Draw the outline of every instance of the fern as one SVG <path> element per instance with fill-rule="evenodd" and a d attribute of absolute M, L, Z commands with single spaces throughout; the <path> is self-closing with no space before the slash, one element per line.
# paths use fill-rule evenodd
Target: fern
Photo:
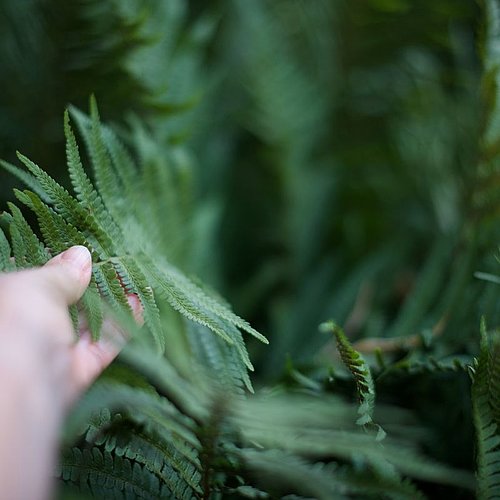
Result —
<path fill-rule="evenodd" d="M 91 333 L 93 340 L 98 340 L 100 335 L 101 330 L 103 323 L 103 309 L 99 294 L 99 290 L 94 279 L 92 279 L 81 300 L 83 308 L 86 314 L 89 329 Z"/>
<path fill-rule="evenodd" d="M 399 481 L 379 475 L 368 469 L 358 472 L 346 467 L 342 468 L 335 464 L 327 464 L 321 463 L 311 464 L 295 456 L 275 450 L 260 451 L 251 449 L 243 449 L 240 453 L 245 466 L 257 473 L 261 483 L 267 486 L 266 490 L 276 491 L 276 489 L 293 486 L 298 493 L 320 499 L 343 498 L 351 498 L 351 495 L 380 495 L 393 499 L 421 499 L 426 497 L 409 481 Z M 302 480 L 307 477 L 307 481 Z"/>
<path fill-rule="evenodd" d="M 321 325 L 321 330 L 331 332 L 335 335 L 337 343 L 337 347 L 343 362 L 351 373 L 355 381 L 359 405 L 358 412 L 360 416 L 357 422 L 358 425 L 362 425 L 368 428 L 373 427 L 377 430 L 377 440 L 382 440 L 385 436 L 385 431 L 378 425 L 373 422 L 373 415 L 375 404 L 375 388 L 370 369 L 361 355 L 351 345 L 341 328 L 333 322 L 329 322 Z"/>
<path fill-rule="evenodd" d="M 113 380 L 112 373 L 92 388 L 72 416 L 73 433 L 84 425 L 85 442 L 99 452 L 95 457 L 88 456 L 75 464 L 74 458 L 64 461 L 62 479 L 66 482 L 75 483 L 71 476 L 82 468 L 89 485 L 102 482 L 102 471 L 92 470 L 86 461 L 102 464 L 101 455 L 124 458 L 154 474 L 176 497 L 222 495 L 229 493 L 233 485 L 225 479 L 238 476 L 248 488 L 267 486 L 270 493 L 283 491 L 313 495 L 319 498 L 336 498 L 341 495 L 385 493 L 391 498 L 420 498 L 420 492 L 407 477 L 453 484 L 470 488 L 471 481 L 468 475 L 427 460 L 402 441 L 389 439 L 382 446 L 352 424 L 353 410 L 342 401 L 325 394 L 320 397 L 303 394 L 263 394 L 245 399 L 219 387 L 199 381 L 194 368 L 188 378 L 180 377 L 167 360 L 137 346 L 125 348 L 122 360 L 145 376 L 157 390 L 136 378 L 135 388 Z M 121 479 L 109 478 L 108 482 L 121 492 Z M 336 465 L 340 462 L 346 463 L 342 469 Z M 361 474 L 365 475 L 366 481 L 361 481 Z"/>
<path fill-rule="evenodd" d="M 23 170 L 18 167 L 7 162 L 3 160 L 0 160 L 0 166 L 8 172 L 19 179 L 22 183 L 28 187 L 33 191 L 39 195 L 45 202 L 50 202 L 50 199 L 35 176 Z"/>
<path fill-rule="evenodd" d="M 498 403 L 500 399 L 499 357 L 500 353 L 500 344 L 497 338 L 492 340 L 486 329 L 484 318 L 481 324 L 481 345 L 480 354 L 471 372 L 473 378 L 472 393 L 473 417 L 476 431 L 477 445 L 477 460 L 478 498 L 483 499 L 497 498 L 500 494 L 500 441 Z"/>
<path fill-rule="evenodd" d="M 163 261 L 161 265 L 153 264 L 153 259 L 144 252 L 148 244 L 140 245 L 137 240 L 146 240 L 145 235 L 130 233 L 130 225 L 119 216 L 115 217 L 117 207 L 114 203 L 121 195 L 117 188 L 122 180 L 138 174 L 139 170 L 131 165 L 131 160 L 114 135 L 101 127 L 95 98 L 91 98 L 91 119 L 78 112 L 74 113 L 91 159 L 98 189 L 94 188 L 83 167 L 75 136 L 71 128 L 69 113 L 65 112 L 64 123 L 68 169 L 76 198 L 28 158 L 18 155 L 51 203 L 46 203 L 41 197 L 30 191 L 17 192 L 18 199 L 35 212 L 44 241 L 51 253 L 57 253 L 74 244 L 86 245 L 93 255 L 93 290 L 83 298 L 94 337 L 98 338 L 102 314 L 94 298 L 96 290 L 115 308 L 129 310 L 124 293 L 136 293 L 143 307 L 145 321 L 160 351 L 165 350 L 165 336 L 160 323 L 155 291 L 165 296 L 172 306 L 188 318 L 208 327 L 236 349 L 242 362 L 248 369 L 252 368 L 238 328 L 267 343 L 265 338 L 223 304 L 208 295 L 168 262 Z M 31 230 L 18 210 L 12 207 L 15 214 L 10 224 L 14 256 L 22 263 L 33 265 L 44 263 L 49 255 Z M 124 175 L 120 177 L 117 173 L 121 167 L 116 163 L 118 158 L 126 158 Z M 247 376 L 240 372 L 248 386 Z M 129 254 L 127 248 L 138 250 Z"/>
<path fill-rule="evenodd" d="M 18 207 L 11 203 L 8 203 L 12 216 L 10 227 L 11 235 L 14 230 L 15 238 L 13 234 L 12 240 L 14 244 L 14 253 L 17 257 L 18 266 L 39 266 L 45 264 L 48 259 L 48 255 L 43 246 L 25 219 Z"/>
<path fill-rule="evenodd" d="M 142 419 L 135 416 L 131 410 L 129 415 L 118 414 L 112 419 L 108 409 L 103 417 L 103 411 L 97 418 L 93 418 L 85 437 L 86 442 L 98 446 L 104 450 L 118 456 L 127 458 L 143 465 L 167 484 L 176 498 L 183 498 L 187 494 L 190 498 L 201 492 L 200 481 L 201 476 L 199 463 L 196 450 L 187 446 L 171 429 L 155 422 L 155 418 L 147 418 L 151 411 L 147 409 Z M 143 405 L 147 406 L 147 398 L 144 398 Z M 132 392 L 132 398 L 137 399 Z"/>
<path fill-rule="evenodd" d="M 91 498 L 366 498 L 420 498 L 424 495 L 467 496 L 474 483 L 468 472 L 443 466 L 417 452 L 422 448 L 441 460 L 466 468 L 470 450 L 468 400 L 462 394 L 473 350 L 477 317 L 484 312 L 495 325 L 499 317 L 497 288 L 471 279 L 476 268 L 493 282 L 496 275 L 490 249 L 498 240 L 499 65 L 500 1 L 484 0 L 485 24 L 483 43 L 484 132 L 478 152 L 476 145 L 478 63 L 471 52 L 477 22 L 469 1 L 437 0 L 435 10 L 407 1 L 339 2 L 295 0 L 215 2 L 86 0 L 62 11 L 55 2 L 5 0 L 2 53 L 6 64 L 3 128 L 7 144 L 24 144 L 43 169 L 21 155 L 25 170 L 3 161 L 3 168 L 27 186 L 0 219 L 0 272 L 37 266 L 75 243 L 89 247 L 93 262 L 90 288 L 70 313 L 77 332 L 80 311 L 84 311 L 94 338 L 98 339 L 105 312 L 133 333 L 131 345 L 76 408 L 61 474 L 69 496 L 86 490 Z M 473 393 L 481 497 L 497 497 L 499 401 L 496 334 L 488 334 L 488 355 L 479 354 Z M 99 97 L 104 115 L 117 121 L 116 129 L 101 124 L 94 98 L 88 116 L 71 106 L 63 118 L 68 182 L 59 179 L 62 147 L 53 124 L 64 104 L 94 91 Z M 196 273 L 234 294 L 238 308 L 273 334 L 271 352 L 254 342 L 251 357 L 246 348 L 247 335 L 266 341 L 226 303 L 189 273 Z M 320 317 L 339 317 L 346 330 L 331 325 L 349 380 L 330 371 L 332 349 L 315 330 Z M 376 388 L 369 368 L 351 337 L 385 349 Z M 142 329 L 133 324 L 127 295 L 134 293 L 142 303 L 146 324 Z M 388 400 L 414 410 L 416 420 L 379 402 Z M 357 410 L 340 398 L 352 388 L 356 384 Z M 381 444 L 364 430 L 382 429 L 390 431 Z M 285 352 L 297 368 L 281 378 Z M 259 377 L 254 398 L 249 374 L 255 364 Z M 196 111 L 194 105 L 203 91 L 208 97 Z M 192 158 L 178 145 L 189 140 Z M 149 351 L 153 342 L 161 355 Z"/>
<path fill-rule="evenodd" d="M 101 452 L 98 448 L 82 451 L 74 447 L 61 461 L 61 475 L 64 480 L 79 485 L 83 492 L 89 492 L 96 498 L 157 498 L 168 497 L 171 493 L 166 484 L 161 482 L 156 475 L 138 463 L 105 451 Z"/>
<path fill-rule="evenodd" d="M 15 264 L 10 260 L 11 252 L 11 248 L 9 243 L 2 229 L 0 229 L 0 272 L 5 272 L 10 271 L 15 269 Z"/>

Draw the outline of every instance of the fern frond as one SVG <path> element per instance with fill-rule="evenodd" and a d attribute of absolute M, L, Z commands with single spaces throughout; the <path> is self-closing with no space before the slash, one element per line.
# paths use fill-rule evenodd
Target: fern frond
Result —
<path fill-rule="evenodd" d="M 67 190 L 58 183 L 37 165 L 23 155 L 18 153 L 19 158 L 33 174 L 37 178 L 44 189 L 54 201 L 53 203 L 56 210 L 67 222 L 75 227 L 80 227 L 87 232 L 87 236 L 93 242 L 93 246 L 100 252 L 103 258 L 108 258 L 113 251 L 114 245 L 107 233 L 95 218 L 95 217 L 83 208 L 76 199 L 71 196 Z"/>
<path fill-rule="evenodd" d="M 173 283 L 177 283 L 179 287 L 185 288 L 189 293 L 202 306 L 213 313 L 220 318 L 234 325 L 238 328 L 248 333 L 265 344 L 270 343 L 264 336 L 251 327 L 248 323 L 233 312 L 228 306 L 209 295 L 173 266 L 165 263 L 162 268 L 172 281 Z"/>
<path fill-rule="evenodd" d="M 167 485 L 161 483 L 156 475 L 136 462 L 112 454 L 94 447 L 90 450 L 86 449 L 82 451 L 77 448 L 73 448 L 61 459 L 60 476 L 63 481 L 79 485 L 84 492 L 88 492 L 97 498 L 115 498 L 120 491 L 124 498 L 159 498 L 171 496 Z"/>
<path fill-rule="evenodd" d="M 141 270 L 134 259 L 127 257 L 113 260 L 113 265 L 119 278 L 126 290 L 137 295 L 143 307 L 143 316 L 145 321 L 151 332 L 160 352 L 163 352 L 165 348 L 165 336 L 162 330 L 160 319 L 159 311 L 155 301 L 153 291 L 149 285 L 146 277 Z"/>
<path fill-rule="evenodd" d="M 299 457 L 277 450 L 266 450 L 244 449 L 237 452 L 246 466 L 258 473 L 260 481 L 268 484 L 272 488 L 280 485 L 284 488 L 293 487 L 294 492 L 317 498 L 350 498 L 354 495 L 375 495 L 397 500 L 425 499 L 424 495 L 409 480 L 402 480 L 398 477 L 387 477 L 379 474 L 367 467 L 359 471 L 354 470 L 350 467 L 340 467 L 335 464 L 310 463 Z"/>
<path fill-rule="evenodd" d="M 487 331 L 484 317 L 481 323 L 481 340 L 480 353 L 473 369 L 472 399 L 473 417 L 476 432 L 477 450 L 476 454 L 477 470 L 477 495 L 480 500 L 496 498 L 500 497 L 500 433 L 498 425 L 498 402 L 500 398 L 500 386 L 498 376 L 498 367 L 496 367 L 500 361 L 500 344 L 497 338 L 492 345 Z M 491 375 L 495 371 L 495 376 Z"/>
<path fill-rule="evenodd" d="M 279 450 L 267 450 L 261 451 L 254 449 L 240 449 L 237 453 L 245 466 L 258 475 L 260 482 L 267 486 L 270 491 L 287 491 L 291 489 L 296 494 L 305 495 L 306 498 L 315 498 L 319 500 L 344 499 L 347 492 L 345 486 L 335 476 L 334 467 L 321 464 L 314 464 L 308 463 L 303 459 Z"/>
<path fill-rule="evenodd" d="M 191 347 L 197 359 L 203 367 L 207 369 L 215 375 L 222 387 L 229 391 L 240 388 L 242 384 L 252 393 L 254 392 L 248 373 L 248 365 L 243 361 L 241 352 L 236 345 L 230 345 L 222 339 L 212 334 L 209 329 L 195 323 L 191 323 L 188 327 L 188 333 Z M 232 336 L 238 344 L 238 336 L 242 343 L 243 341 L 240 333 L 235 327 Z"/>
<path fill-rule="evenodd" d="M 0 272 L 7 272 L 15 270 L 15 265 L 11 258 L 11 248 L 9 243 L 2 229 L 0 227 Z"/>
<path fill-rule="evenodd" d="M 119 214 L 117 214 L 117 200 L 121 199 L 122 194 L 119 189 L 114 175 L 109 155 L 103 140 L 97 105 L 93 95 L 90 100 L 90 109 L 91 115 L 90 122 L 82 119 L 82 114 L 75 114 L 74 116 L 84 139 L 93 168 L 96 184 L 103 201 L 106 209 L 101 212 L 99 216 L 116 245 L 121 246 L 123 243 L 123 236 L 121 231 L 115 220 L 115 217 L 119 218 Z"/>
<path fill-rule="evenodd" d="M 162 292 L 173 307 L 181 312 L 189 318 L 207 327 L 230 343 L 234 343 L 233 339 L 219 326 L 210 313 L 223 320 L 245 331 L 264 343 L 268 344 L 268 340 L 238 316 L 208 295 L 170 264 L 163 261 L 159 267 L 147 259 L 145 265 L 151 278 Z"/>
<path fill-rule="evenodd" d="M 9 227 L 12 248 L 13 252 L 16 257 L 16 266 L 19 268 L 23 268 L 28 267 L 28 262 L 26 252 L 26 246 L 21 236 L 21 234 L 18 228 L 15 224 L 11 223 Z"/>
<path fill-rule="evenodd" d="M 93 265 L 93 275 L 100 293 L 103 298 L 107 300 L 115 311 L 123 311 L 123 310 L 131 312 L 130 306 L 127 299 L 126 291 L 122 283 L 120 283 L 117 273 L 111 262 L 106 262 Z"/>
<path fill-rule="evenodd" d="M 343 362 L 352 375 L 355 381 L 359 405 L 358 413 L 360 414 L 357 424 L 369 427 L 374 426 L 377 430 L 377 440 L 381 440 L 385 437 L 385 433 L 382 428 L 373 422 L 373 414 L 375 406 L 375 387 L 369 366 L 359 352 L 353 348 L 342 329 L 332 321 L 320 325 L 322 330 L 332 332 L 335 336 L 339 353 Z"/>
<path fill-rule="evenodd" d="M 409 373 L 413 374 L 425 372 L 431 373 L 436 372 L 467 372 L 472 362 L 472 356 L 467 355 L 449 356 L 441 359 L 437 359 L 431 356 L 422 359 L 412 360 L 399 366 L 399 362 L 396 367 L 408 370 Z"/>
<path fill-rule="evenodd" d="M 91 146 L 90 153 L 94 168 L 94 172 L 99 189 L 107 203 L 114 204 L 114 200 L 119 199 L 121 194 L 118 190 L 115 180 L 113 176 L 113 171 L 107 149 L 105 145 L 102 137 L 98 107 L 95 97 L 92 95 L 90 99 L 90 115 L 91 121 L 90 142 Z"/>
<path fill-rule="evenodd" d="M 10 163 L 0 159 L 0 166 L 8 172 L 16 177 L 27 187 L 31 190 L 38 194 L 43 201 L 47 203 L 51 202 L 50 198 L 44 190 L 41 184 L 36 177 L 31 174 L 26 172 L 18 167 Z"/>
<path fill-rule="evenodd" d="M 111 411 L 126 412 L 128 418 L 148 431 L 154 432 L 170 443 L 190 462 L 198 468 L 199 464 L 196 451 L 201 447 L 196 434 L 196 423 L 190 416 L 181 412 L 169 398 L 159 396 L 156 392 L 142 388 L 133 388 L 117 382 L 100 382 L 91 389 L 78 407 L 77 411 L 72 416 L 68 430 L 68 435 L 73 437 L 77 434 L 81 427 L 86 425 L 90 417 L 94 416 L 100 412 L 104 406 Z"/>
<path fill-rule="evenodd" d="M 48 174 L 36 164 L 19 152 L 17 152 L 17 157 L 28 169 L 38 181 L 44 190 L 49 196 L 58 212 L 70 221 L 73 221 L 76 213 L 80 213 L 81 209 L 76 201 L 65 188 L 58 183 Z"/>
<path fill-rule="evenodd" d="M 99 291 L 94 279 L 92 279 L 81 300 L 82 302 L 83 308 L 86 314 L 88 325 L 92 338 L 95 341 L 99 339 L 104 317 L 104 315 L 101 298 L 100 299 Z"/>
<path fill-rule="evenodd" d="M 155 295 L 161 295 L 181 314 L 211 330 L 233 347 L 219 352 L 233 357 L 232 366 L 238 379 L 250 389 L 251 384 L 246 370 L 253 370 L 240 330 L 249 333 L 263 342 L 268 343 L 265 338 L 231 310 L 229 306 L 211 295 L 195 284 L 175 267 L 165 260 L 158 264 L 151 258 L 154 247 L 149 241 L 148 228 L 142 228 L 133 215 L 119 215 L 118 207 L 126 203 L 135 208 L 145 205 L 138 212 L 146 217 L 154 211 L 151 206 L 141 203 L 137 190 L 149 169 L 138 170 L 125 149 L 111 130 L 101 126 L 95 98 L 91 98 L 91 118 L 74 109 L 70 110 L 85 142 L 94 170 L 97 190 L 84 170 L 76 138 L 71 127 L 69 112 L 64 115 L 67 163 L 76 198 L 32 161 L 18 153 L 19 158 L 52 203 L 45 203 L 41 197 L 30 191 L 16 191 L 17 198 L 35 213 L 45 243 L 50 253 L 58 253 L 75 244 L 84 245 L 91 251 L 93 259 L 93 290 L 83 298 L 83 307 L 87 311 L 93 336 L 97 338 L 103 312 L 97 305 L 98 291 L 102 298 L 108 301 L 116 312 L 131 311 L 125 294 L 132 293 L 137 295 L 142 305 L 145 322 L 160 350 L 165 351 L 165 334 L 162 329 Z M 36 251 L 35 236 L 16 211 L 16 219 L 11 227 L 13 252 L 21 265 L 28 265 L 28 261 L 38 264 L 44 261 Z M 123 199 L 124 192 L 130 194 L 131 199 Z M 242 362 L 236 361 L 235 352 Z M 172 179 L 160 177 L 166 182 Z"/>
<path fill-rule="evenodd" d="M 64 129 L 66 140 L 66 151 L 67 161 L 70 178 L 78 199 L 82 204 L 86 208 L 92 213 L 95 219 L 103 221 L 105 227 L 107 228 L 108 218 L 104 204 L 100 196 L 95 189 L 83 168 L 78 147 L 75 136 L 71 128 L 69 114 L 66 109 L 64 116 Z M 116 240 L 114 243 L 117 244 Z"/>
<path fill-rule="evenodd" d="M 49 256 L 44 247 L 25 219 L 18 207 L 9 202 L 8 206 L 12 214 L 12 218 L 11 229 L 12 225 L 16 227 L 19 236 L 23 243 L 25 261 L 28 266 L 39 266 L 45 264 L 49 258 Z M 21 256 L 21 252 L 15 249 L 15 254 Z"/>
<path fill-rule="evenodd" d="M 78 336 L 79 332 L 80 320 L 80 315 L 77 304 L 73 304 L 68 307 L 68 310 L 72 324 L 75 336 Z"/>
<path fill-rule="evenodd" d="M 231 345 L 235 344 L 230 336 L 225 332 L 213 318 L 197 305 L 185 291 L 172 286 L 171 282 L 153 268 L 153 270 L 148 269 L 148 274 L 154 282 L 160 293 L 169 303 L 173 308 L 189 319 L 202 325 L 207 327 Z"/>
<path fill-rule="evenodd" d="M 52 253 L 59 253 L 74 245 L 84 245 L 92 251 L 93 247 L 82 233 L 71 224 L 65 221 L 62 216 L 55 212 L 52 208 L 48 206 L 34 193 L 28 191 L 24 191 L 30 201 L 28 206 L 33 210 L 37 218 L 40 229 L 47 245 Z"/>
<path fill-rule="evenodd" d="M 91 418 L 91 425 L 85 437 L 87 443 L 101 447 L 106 451 L 138 462 L 157 475 L 165 482 L 177 498 L 184 498 L 184 494 L 189 494 L 191 499 L 196 493 L 201 493 L 200 482 L 201 474 L 197 451 L 182 444 L 178 436 L 160 425 L 147 420 L 148 410 L 141 406 L 144 423 L 132 415 L 133 411 L 128 415 L 127 411 L 112 416 L 107 408 Z"/>
<path fill-rule="evenodd" d="M 202 492 L 200 485 L 201 473 L 180 454 L 169 442 L 159 438 L 159 436 L 152 433 L 141 432 L 137 430 L 132 435 L 128 434 L 124 436 L 126 440 L 124 445 L 116 445 L 115 439 L 111 439 L 111 448 L 116 455 L 125 457 L 139 463 L 156 475 L 165 483 L 175 498 L 182 499 L 190 499 Z M 108 452 L 109 439 L 116 436 L 110 435 L 105 447 Z"/>

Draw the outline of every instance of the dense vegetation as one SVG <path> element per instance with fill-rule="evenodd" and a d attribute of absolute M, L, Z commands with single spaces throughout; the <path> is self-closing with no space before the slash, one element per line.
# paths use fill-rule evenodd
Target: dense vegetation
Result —
<path fill-rule="evenodd" d="M 68 422 L 59 473 L 61 498 L 443 498 L 500 498 L 500 324 L 498 255 L 500 198 L 500 2 L 496 0 L 368 0 L 361 2 L 318 0 L 229 0 L 225 1 L 79 0 L 70 3 L 57 0 L 5 0 L 0 3 L 0 66 L 4 75 L 0 97 L 0 155 L 4 160 L 0 193 L 4 210 L 0 222 L 0 271 L 39 265 L 71 244 L 85 244 L 93 254 L 93 280 L 80 305 L 87 314 L 94 335 L 99 337 L 103 314 L 114 314 L 133 334 L 129 346 L 76 407 Z M 137 293 L 144 307 L 145 326 L 139 329 L 130 319 L 125 293 Z"/>

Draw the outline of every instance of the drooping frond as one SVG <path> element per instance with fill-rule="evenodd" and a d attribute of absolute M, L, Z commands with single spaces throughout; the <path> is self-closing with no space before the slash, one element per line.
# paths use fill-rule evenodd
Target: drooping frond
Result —
<path fill-rule="evenodd" d="M 157 284 L 165 294 L 172 306 L 193 315 L 192 319 L 199 322 L 224 337 L 224 331 L 211 320 L 209 314 L 211 313 L 224 322 L 227 322 L 250 334 L 264 343 L 268 343 L 266 338 L 233 312 L 226 306 L 210 296 L 169 263 L 164 261 L 157 265 L 150 261 L 146 265 L 153 278 L 156 276 Z M 206 314 L 201 314 L 202 309 Z"/>

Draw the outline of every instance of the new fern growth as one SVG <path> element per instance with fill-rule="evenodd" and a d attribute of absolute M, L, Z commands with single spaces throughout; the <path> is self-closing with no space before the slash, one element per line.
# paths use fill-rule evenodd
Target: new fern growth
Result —
<path fill-rule="evenodd" d="M 166 335 L 160 321 L 157 297 L 161 296 L 175 309 L 188 319 L 206 327 L 226 342 L 238 355 L 238 377 L 251 389 L 247 370 L 253 370 L 241 333 L 246 332 L 266 343 L 266 339 L 232 311 L 230 307 L 196 284 L 163 257 L 159 258 L 151 252 L 152 244 L 145 229 L 130 211 L 142 195 L 141 190 L 148 170 L 139 168 L 111 130 L 101 125 L 95 98 L 90 99 L 90 118 L 73 108 L 72 113 L 84 141 L 91 165 L 95 185 L 85 171 L 76 137 L 72 129 L 70 113 L 66 111 L 64 118 L 67 164 L 74 195 L 57 182 L 35 163 L 18 152 L 18 157 L 26 171 L 5 162 L 0 164 L 27 185 L 30 189 L 14 191 L 20 203 L 33 211 L 37 219 L 41 237 L 32 229 L 17 206 L 9 203 L 10 213 L 4 213 L 2 218 L 10 236 L 10 245 L 4 233 L 0 233 L 0 271 L 42 265 L 52 256 L 76 244 L 87 246 L 93 256 L 92 282 L 81 301 L 94 338 L 99 338 L 103 317 L 104 302 L 118 313 L 130 311 L 126 294 L 136 294 L 142 304 L 145 323 L 159 351 L 166 349 Z M 151 202 L 146 199 L 142 202 L 147 208 Z M 161 221 L 155 220 L 150 223 L 161 225 Z M 127 193 L 132 199 L 126 200 Z M 71 312 L 75 318 L 75 308 Z"/>
<path fill-rule="evenodd" d="M 367 428 L 374 428 L 377 432 L 377 440 L 382 440 L 385 436 L 385 431 L 377 424 L 373 423 L 373 414 L 375 407 L 375 387 L 370 368 L 360 353 L 353 348 L 341 327 L 336 324 L 332 320 L 320 325 L 321 331 L 330 332 L 335 336 L 339 353 L 343 362 L 354 378 L 359 405 L 358 412 L 360 416 L 356 423 Z"/>

